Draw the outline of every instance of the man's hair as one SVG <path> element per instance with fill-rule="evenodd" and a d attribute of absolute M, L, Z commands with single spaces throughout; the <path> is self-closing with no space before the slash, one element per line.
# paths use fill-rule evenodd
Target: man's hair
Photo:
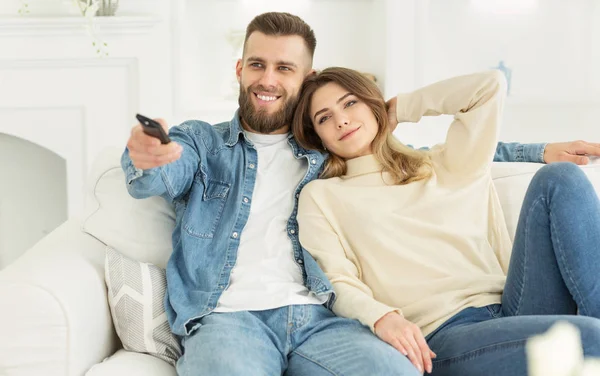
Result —
<path fill-rule="evenodd" d="M 299 17 L 286 12 L 268 12 L 256 16 L 249 24 L 246 29 L 244 44 L 244 52 L 249 36 L 253 33 L 257 31 L 269 36 L 299 36 L 303 39 L 310 54 L 312 60 L 314 56 L 314 52 L 316 48 L 316 38 L 313 30 L 306 22 Z"/>
<path fill-rule="evenodd" d="M 302 85 L 299 102 L 294 115 L 292 126 L 292 131 L 299 144 L 306 149 L 318 150 L 325 154 L 326 151 L 322 142 L 315 130 L 310 113 L 313 94 L 320 88 L 330 83 L 335 83 L 354 95 L 371 109 L 378 123 L 378 131 L 372 143 L 372 150 L 375 157 L 383 166 L 383 171 L 390 173 L 394 184 L 403 185 L 411 182 L 429 178 L 432 174 L 432 163 L 429 153 L 413 149 L 401 143 L 394 137 L 389 129 L 387 110 L 385 101 L 377 85 L 363 74 L 354 70 L 338 67 L 330 67 L 321 72 L 307 77 Z M 346 173 L 346 163 L 344 159 L 331 152 L 325 163 L 321 178 L 328 178 L 341 176 Z"/>

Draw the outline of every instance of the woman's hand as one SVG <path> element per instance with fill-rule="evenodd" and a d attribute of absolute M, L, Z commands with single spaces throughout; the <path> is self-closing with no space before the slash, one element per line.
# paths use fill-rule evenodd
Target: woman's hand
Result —
<path fill-rule="evenodd" d="M 381 339 L 391 345 L 407 357 L 422 374 L 425 371 L 432 373 L 432 359 L 437 356 L 429 347 L 419 327 L 406 319 L 396 312 L 390 312 L 378 320 L 375 324 L 375 334 Z"/>

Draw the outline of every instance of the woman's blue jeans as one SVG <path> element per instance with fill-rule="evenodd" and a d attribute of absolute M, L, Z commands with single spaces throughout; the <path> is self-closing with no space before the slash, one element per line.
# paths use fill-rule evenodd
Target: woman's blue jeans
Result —
<path fill-rule="evenodd" d="M 539 170 L 532 180 L 522 206 L 505 288 L 501 304 L 478 308 L 469 308 L 456 315 L 427 337 L 429 345 L 438 356 L 433 363 L 433 375 L 440 376 L 452 375 L 471 376 L 479 375 L 518 376 L 527 374 L 525 343 L 530 336 L 542 333 L 559 320 L 567 321 L 578 327 L 581 332 L 585 356 L 600 357 L 600 203 L 592 185 L 580 168 L 570 163 L 557 163 L 545 166 Z"/>

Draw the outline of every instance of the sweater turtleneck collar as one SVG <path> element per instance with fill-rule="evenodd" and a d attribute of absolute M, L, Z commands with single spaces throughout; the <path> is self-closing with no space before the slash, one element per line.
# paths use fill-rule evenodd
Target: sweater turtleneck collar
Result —
<path fill-rule="evenodd" d="M 346 165 L 347 169 L 346 173 L 343 177 L 350 178 L 355 177 L 361 175 L 382 171 L 382 167 L 381 163 L 377 160 L 373 154 L 368 155 L 346 160 Z"/>

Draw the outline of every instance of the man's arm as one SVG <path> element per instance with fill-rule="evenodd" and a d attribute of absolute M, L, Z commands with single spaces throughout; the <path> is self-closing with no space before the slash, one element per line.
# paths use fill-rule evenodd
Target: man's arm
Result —
<path fill-rule="evenodd" d="M 161 119 L 157 119 L 173 141 L 167 144 L 162 144 L 159 140 L 144 133 L 139 123 L 132 130 L 131 135 L 121 159 L 121 165 L 126 174 L 126 186 L 131 196 L 135 198 L 146 198 L 152 196 L 161 196 L 169 201 L 174 201 L 188 191 L 192 183 L 200 158 L 193 139 L 188 133 L 184 125 L 172 128 L 170 131 L 165 121 Z"/>
<path fill-rule="evenodd" d="M 514 142 L 510 143 L 499 142 L 497 145 L 496 152 L 494 156 L 494 162 L 521 162 L 544 163 L 544 154 L 547 144 L 543 143 L 523 144 Z"/>
<path fill-rule="evenodd" d="M 496 162 L 523 162 L 544 163 L 544 151 L 547 144 L 544 143 L 536 144 L 504 143 L 500 141 L 497 146 L 493 161 Z M 429 150 L 429 147 L 422 147 L 418 150 Z M 414 148 L 413 145 L 408 144 L 409 147 Z"/>

